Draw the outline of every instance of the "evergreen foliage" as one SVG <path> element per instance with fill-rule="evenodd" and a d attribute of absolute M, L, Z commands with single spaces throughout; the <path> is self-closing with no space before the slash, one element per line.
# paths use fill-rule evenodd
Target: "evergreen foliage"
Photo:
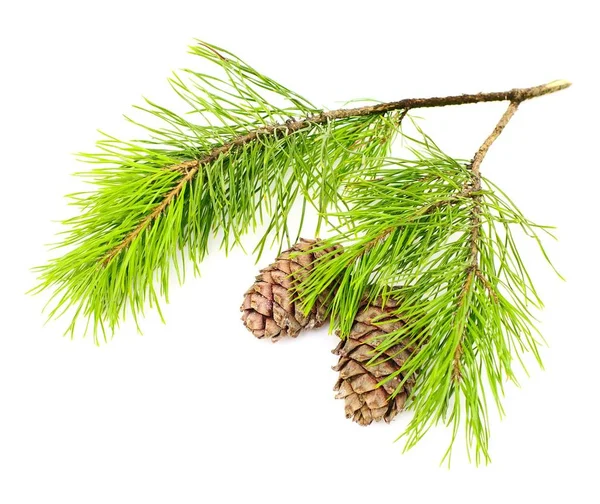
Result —
<path fill-rule="evenodd" d="M 542 308 L 542 304 L 516 246 L 515 231 L 521 231 L 538 242 L 546 258 L 538 233 L 550 234 L 549 230 L 526 219 L 501 189 L 484 177 L 480 190 L 467 161 L 452 159 L 442 152 L 422 131 L 420 139 L 411 138 L 413 159 L 389 159 L 378 167 L 361 169 L 356 181 L 346 187 L 343 200 L 350 206 L 346 212 L 335 215 L 352 226 L 346 232 L 325 240 L 321 247 L 344 246 L 341 255 L 318 263 L 302 287 L 307 310 L 322 292 L 329 288 L 332 295 L 327 305 L 332 323 L 342 338 L 348 337 L 364 295 L 374 301 L 380 297 L 402 300 L 394 315 L 406 324 L 387 335 L 377 346 L 372 363 L 389 360 L 389 349 L 395 346 L 418 349 L 400 370 L 386 378 L 418 376 L 408 406 L 415 414 L 405 433 L 407 449 L 413 446 L 432 425 L 442 422 L 453 425 L 453 441 L 462 420 L 466 428 L 467 446 L 473 448 L 476 461 L 488 460 L 489 423 L 486 397 L 490 395 L 501 414 L 504 384 L 507 379 L 516 383 L 515 362 L 524 365 L 522 354 L 530 351 L 540 364 L 539 346 L 542 340 L 535 327 L 534 310 Z M 473 234 L 473 213 L 477 212 L 478 235 Z M 396 387 L 397 394 L 403 390 L 404 381 Z"/>
<path fill-rule="evenodd" d="M 210 238 L 220 232 L 225 251 L 241 243 L 243 234 L 267 221 L 267 228 L 255 251 L 260 255 L 267 244 L 296 242 L 302 222 L 291 230 L 288 215 L 297 201 L 301 201 L 303 212 L 309 204 L 324 216 L 328 208 L 344 205 L 338 193 L 339 185 L 360 166 L 374 165 L 387 153 L 395 135 L 394 117 L 379 115 L 349 118 L 343 121 L 313 122 L 293 131 L 291 117 L 310 117 L 321 113 L 310 102 L 258 72 L 227 51 L 199 42 L 190 51 L 213 65 L 214 76 L 188 70 L 170 79 L 171 88 L 188 104 L 190 113 L 183 117 L 148 100 L 140 110 L 163 122 L 161 127 L 140 126 L 150 134 L 146 140 L 124 141 L 105 135 L 98 143 L 98 152 L 81 156 L 96 167 L 79 175 L 95 186 L 92 191 L 67 195 L 79 213 L 63 223 L 69 228 L 59 246 L 68 251 L 38 269 L 40 282 L 35 291 L 51 288 L 54 292 L 50 302 L 49 318 L 57 317 L 70 310 L 74 314 L 67 332 L 73 337 L 79 320 L 87 321 L 83 333 L 91 331 L 95 339 L 110 337 L 128 313 L 137 321 L 147 305 L 160 311 L 161 298 L 168 299 L 169 273 L 173 263 L 179 282 L 184 280 L 186 255 L 195 270 L 207 253 Z M 254 131 L 250 140 L 238 141 Z"/>
<path fill-rule="evenodd" d="M 182 283 L 187 263 L 197 273 L 212 238 L 218 236 L 225 251 L 244 242 L 243 235 L 263 225 L 265 230 L 254 251 L 259 256 L 266 247 L 296 243 L 307 209 L 319 215 L 315 236 L 327 228 L 328 235 L 319 248 L 343 246 L 343 251 L 318 264 L 298 290 L 307 314 L 326 292 L 330 301 L 324 305 L 335 329 L 347 337 L 364 296 L 374 299 L 400 298 L 395 314 L 407 323 L 381 340 L 371 362 L 389 358 L 389 349 L 407 340 L 406 348 L 418 348 L 398 371 L 385 379 L 414 375 L 418 378 L 406 405 L 415 413 L 404 435 L 407 449 L 417 443 L 432 425 L 442 422 L 452 426 L 452 442 L 463 424 L 468 446 L 476 462 L 488 461 L 489 419 L 488 402 L 494 402 L 501 414 L 505 379 L 516 381 L 514 369 L 528 351 L 541 363 L 534 311 L 543 306 L 519 253 L 514 233 L 519 230 L 538 242 L 545 258 L 539 235 L 550 231 L 526 219 L 504 192 L 478 171 L 482 159 L 521 101 L 566 88 L 569 84 L 563 81 L 507 92 L 411 100 L 324 112 L 293 91 L 266 77 L 226 50 L 198 41 L 190 51 L 212 69 L 208 73 L 185 69 L 168 81 L 188 113 L 179 114 L 148 100 L 139 109 L 147 120 L 130 120 L 145 131 L 143 140 L 125 141 L 104 134 L 95 153 L 81 155 L 93 168 L 78 175 L 93 185 L 90 191 L 67 196 L 78 212 L 64 223 L 67 228 L 56 247 L 65 252 L 38 268 L 39 283 L 33 292 L 50 290 L 49 319 L 66 314 L 71 318 L 67 334 L 91 332 L 95 341 L 110 338 L 126 315 L 138 320 L 148 306 L 160 310 L 161 301 L 167 300 L 171 268 Z M 446 155 L 407 113 L 412 108 L 509 100 L 509 109 L 473 160 L 458 160 Z M 390 157 L 391 146 L 398 135 L 407 143 L 406 158 Z M 297 203 L 301 208 L 301 219 L 289 219 Z"/>

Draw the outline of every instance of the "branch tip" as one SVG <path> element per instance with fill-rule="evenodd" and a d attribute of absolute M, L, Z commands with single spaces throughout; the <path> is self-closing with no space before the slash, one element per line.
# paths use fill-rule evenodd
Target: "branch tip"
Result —
<path fill-rule="evenodd" d="M 567 88 L 571 86 L 572 84 L 571 82 L 563 79 L 559 79 L 561 80 L 556 80 L 551 82 L 547 84 L 547 87 L 551 89 L 550 93 L 551 92 L 562 90 Z"/>

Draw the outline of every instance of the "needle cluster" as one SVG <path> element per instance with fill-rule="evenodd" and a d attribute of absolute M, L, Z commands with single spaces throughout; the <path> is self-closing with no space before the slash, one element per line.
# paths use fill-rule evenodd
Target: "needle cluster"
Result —
<path fill-rule="evenodd" d="M 548 229 L 525 218 L 504 192 L 489 180 L 474 173 L 470 161 L 453 159 L 442 152 L 422 131 L 420 137 L 410 139 L 411 159 L 388 159 L 380 166 L 361 170 L 359 180 L 347 185 L 344 195 L 349 210 L 334 215 L 353 227 L 324 241 L 322 247 L 343 246 L 341 254 L 318 264 L 301 288 L 306 308 L 310 308 L 318 295 L 326 289 L 334 293 L 327 305 L 332 323 L 343 339 L 348 336 L 364 297 L 402 300 L 395 310 L 395 317 L 405 322 L 379 342 L 371 360 L 372 364 L 389 359 L 389 348 L 417 348 L 401 369 L 385 379 L 414 375 L 418 377 L 408 404 L 414 415 L 405 433 L 407 449 L 413 446 L 432 425 L 442 422 L 453 426 L 453 441 L 462 423 L 466 429 L 467 447 L 472 448 L 477 462 L 488 459 L 489 428 L 487 398 L 491 398 L 502 414 L 501 401 L 506 380 L 516 381 L 514 362 L 523 364 L 522 355 L 530 351 L 541 365 L 539 351 L 541 338 L 535 327 L 534 313 L 542 304 L 517 248 L 515 231 L 521 231 L 541 244 L 539 232 L 550 234 Z M 402 381 L 396 388 L 396 394 L 404 391 Z"/>

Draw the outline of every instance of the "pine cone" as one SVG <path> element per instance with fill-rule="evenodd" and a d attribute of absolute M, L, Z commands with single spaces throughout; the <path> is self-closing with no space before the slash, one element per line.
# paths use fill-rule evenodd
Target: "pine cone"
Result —
<path fill-rule="evenodd" d="M 373 350 L 385 335 L 403 326 L 404 322 L 392 316 L 385 317 L 399 304 L 390 298 L 384 306 L 380 298 L 369 305 L 363 305 L 356 316 L 354 324 L 348 337 L 340 342 L 332 352 L 340 356 L 339 363 L 332 368 L 340 374 L 334 389 L 337 393 L 336 398 L 345 400 L 345 414 L 361 425 L 368 425 L 373 421 L 384 420 L 389 423 L 403 408 L 406 400 L 414 384 L 414 377 L 409 378 L 404 384 L 402 391 L 390 400 L 390 395 L 404 378 L 400 374 L 378 387 L 379 382 L 400 369 L 413 350 L 400 345 L 393 346 L 378 358 L 378 363 L 367 367 L 367 363 L 374 355 Z"/>
<path fill-rule="evenodd" d="M 324 303 L 328 297 L 328 292 L 324 292 L 307 315 L 302 312 L 300 304 L 296 299 L 297 285 L 307 277 L 317 261 L 333 251 L 338 252 L 327 256 L 327 260 L 339 255 L 340 246 L 313 251 L 322 241 L 301 239 L 297 244 L 280 255 L 274 263 L 261 270 L 254 283 L 246 293 L 241 309 L 243 313 L 242 319 L 246 327 L 258 338 L 269 338 L 274 342 L 286 336 L 296 337 L 302 329 L 322 326 L 326 319 Z M 291 257 L 292 252 L 303 252 Z"/>

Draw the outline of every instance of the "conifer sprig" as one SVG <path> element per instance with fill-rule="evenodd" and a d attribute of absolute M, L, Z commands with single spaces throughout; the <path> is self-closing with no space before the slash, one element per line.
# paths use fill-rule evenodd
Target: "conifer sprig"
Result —
<path fill-rule="evenodd" d="M 347 117 L 342 121 L 331 121 L 304 98 L 264 76 L 227 51 L 201 42 L 190 49 L 212 67 L 212 75 L 186 69 L 169 80 L 173 89 L 189 108 L 186 115 L 177 114 L 148 100 L 140 110 L 158 125 L 133 121 L 147 131 L 148 139 L 126 142 L 107 135 L 97 143 L 99 152 L 81 155 L 83 159 L 98 166 L 79 175 L 96 186 L 93 191 L 68 195 L 79 214 L 63 223 L 69 228 L 58 247 L 68 251 L 38 269 L 40 282 L 35 291 L 53 289 L 48 317 L 55 318 L 68 311 L 73 320 L 66 331 L 73 336 L 79 319 L 87 323 L 81 332 L 108 339 L 128 313 L 137 321 L 147 305 L 160 311 L 161 298 L 168 299 L 169 272 L 173 263 L 179 281 L 183 281 L 187 255 L 195 271 L 207 252 L 210 238 L 220 233 L 225 250 L 240 244 L 242 235 L 266 221 L 266 230 L 256 249 L 259 256 L 266 244 L 295 242 L 302 223 L 291 229 L 287 219 L 296 201 L 302 201 L 302 214 L 309 204 L 325 215 L 327 209 L 344 204 L 337 193 L 341 182 L 360 165 L 370 166 L 386 155 L 397 131 L 396 116 L 379 114 Z"/>
<path fill-rule="evenodd" d="M 95 153 L 80 156 L 96 166 L 79 175 L 95 187 L 92 191 L 68 195 L 78 214 L 63 223 L 68 227 L 56 247 L 65 252 L 37 269 L 40 281 L 34 292 L 50 290 L 49 319 L 69 314 L 68 334 L 91 331 L 95 341 L 111 336 L 127 314 L 137 321 L 148 305 L 160 311 L 161 300 L 167 300 L 172 266 L 180 283 L 190 262 L 196 274 L 213 237 L 220 236 L 224 250 L 243 243 L 242 235 L 265 223 L 265 230 L 255 250 L 259 257 L 266 246 L 296 242 L 307 208 L 312 207 L 320 215 L 316 232 L 327 222 L 338 235 L 323 242 L 323 248 L 339 243 L 345 247 L 341 255 L 319 263 L 298 291 L 307 310 L 326 292 L 330 292 L 329 315 L 344 338 L 349 332 L 363 295 L 401 298 L 396 316 L 407 323 L 381 340 L 372 362 L 382 358 L 384 351 L 404 341 L 419 349 L 396 374 L 419 376 L 408 405 L 415 413 L 404 435 L 410 449 L 432 425 L 442 422 L 452 425 L 453 441 L 461 424 L 466 428 L 467 445 L 477 461 L 489 460 L 488 388 L 500 412 L 505 376 L 516 382 L 513 365 L 530 351 L 540 363 L 539 342 L 532 311 L 542 305 L 517 249 L 513 231 L 518 228 L 541 244 L 538 234 L 549 230 L 528 220 L 499 188 L 479 173 L 487 150 L 523 101 L 567 88 L 566 80 L 511 91 L 411 99 L 326 111 L 256 70 L 227 50 L 199 41 L 190 49 L 210 70 L 183 70 L 168 81 L 185 110 L 178 113 L 148 100 L 138 109 L 143 119 L 128 119 L 146 132 L 143 140 L 125 141 L 104 134 Z M 411 109 L 507 100 L 510 108 L 470 162 L 448 157 L 416 124 L 416 134 L 410 137 L 400 129 Z M 411 157 L 406 159 L 388 157 L 398 133 L 408 140 Z M 297 202 L 301 203 L 300 223 L 290 217 Z"/>
<path fill-rule="evenodd" d="M 402 378 L 394 393 L 401 393 L 405 382 L 410 376 L 418 376 L 407 406 L 415 413 L 403 436 L 406 440 L 406 450 L 415 445 L 431 426 L 441 422 L 452 426 L 452 440 L 444 458 L 450 459 L 451 449 L 460 425 L 464 425 L 468 452 L 477 463 L 489 461 L 489 430 L 488 395 L 503 414 L 501 401 L 506 380 L 516 381 L 514 361 L 525 367 L 522 355 L 529 351 L 542 366 L 539 350 L 541 337 L 536 328 L 534 313 L 542 304 L 517 248 L 514 231 L 519 229 L 538 243 L 543 256 L 547 259 L 539 234 L 552 235 L 548 227 L 536 224 L 525 218 L 504 192 L 481 174 L 479 168 L 488 149 L 517 109 L 518 103 L 511 102 L 507 111 L 471 161 L 456 160 L 448 156 L 415 124 L 419 137 L 409 139 L 413 159 L 390 159 L 380 166 L 363 170 L 357 181 L 347 185 L 344 197 L 350 209 L 336 216 L 353 224 L 353 229 L 324 241 L 322 248 L 343 245 L 342 254 L 318 264 L 300 288 L 306 309 L 310 309 L 321 292 L 332 292 L 328 305 L 332 323 L 343 339 L 350 333 L 357 312 L 367 296 L 371 300 L 391 297 L 402 300 L 394 315 L 406 324 L 378 341 L 370 365 L 389 359 L 384 354 L 397 344 L 406 349 L 418 348 L 400 369 L 385 379 Z"/>

